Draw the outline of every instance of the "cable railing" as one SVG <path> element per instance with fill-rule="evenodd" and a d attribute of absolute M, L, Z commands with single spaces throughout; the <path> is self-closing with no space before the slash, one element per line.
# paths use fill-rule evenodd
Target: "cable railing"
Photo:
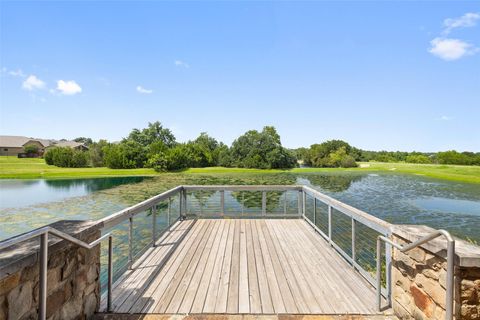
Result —
<path fill-rule="evenodd" d="M 109 238 L 108 249 L 102 248 L 100 281 L 102 292 L 106 291 L 107 311 L 111 311 L 113 284 L 128 270 L 133 268 L 137 259 L 145 254 L 151 247 L 155 247 L 159 239 L 178 221 L 190 218 L 302 218 L 310 225 L 357 271 L 373 286 L 377 288 L 377 302 L 379 309 L 382 295 L 391 307 L 391 280 L 392 246 L 402 251 L 407 251 L 443 234 L 448 239 L 448 280 L 453 279 L 453 265 L 454 243 L 448 232 L 441 230 L 407 246 L 400 246 L 390 240 L 392 225 L 382 220 L 323 194 L 309 186 L 265 185 L 230 185 L 224 186 L 197 185 L 176 187 L 97 221 L 97 225 L 104 233 L 100 238 L 88 244 L 50 227 L 46 227 L 0 242 L 0 250 L 35 237 L 40 237 L 40 281 L 39 318 L 44 320 L 46 313 L 46 263 L 48 255 L 48 233 L 90 249 Z M 447 315 L 452 313 L 450 305 L 453 300 L 453 282 L 447 289 Z M 381 241 L 385 241 L 385 252 L 382 256 Z M 115 247 L 111 244 L 115 240 Z"/>
<path fill-rule="evenodd" d="M 303 218 L 357 271 L 374 287 L 377 285 L 376 276 L 377 268 L 375 252 L 376 239 L 378 235 L 391 236 L 391 224 L 332 198 L 308 186 L 302 186 L 303 206 Z M 390 279 L 391 275 L 390 270 L 392 258 L 390 246 L 386 246 L 386 254 L 381 258 L 382 262 L 379 270 L 385 274 L 386 281 L 383 283 L 385 287 L 382 286 L 381 294 L 390 302 L 391 290 Z"/>
<path fill-rule="evenodd" d="M 377 272 L 376 276 L 377 280 L 377 307 L 378 311 L 382 311 L 381 298 L 381 293 L 380 291 L 382 278 L 380 270 L 381 269 L 380 264 L 382 241 L 389 245 L 388 247 L 392 246 L 402 252 L 407 252 L 438 237 L 443 236 L 447 241 L 447 256 L 446 295 L 445 299 L 446 311 L 446 319 L 453 319 L 454 289 L 454 268 L 455 246 L 455 241 L 448 231 L 444 230 L 435 230 L 435 231 L 407 245 L 400 245 L 394 242 L 390 239 L 383 236 L 378 236 L 377 241 L 377 246 L 376 250 L 377 254 Z"/>
<path fill-rule="evenodd" d="M 92 249 L 104 240 L 108 238 L 108 249 L 109 253 L 108 268 L 108 274 L 109 284 L 111 284 L 112 276 L 112 262 L 111 258 L 112 246 L 112 237 L 110 233 L 107 233 L 90 243 L 87 243 L 58 230 L 48 226 L 46 226 L 7 240 L 0 242 L 0 250 L 7 248 L 19 243 L 38 237 L 40 241 L 39 254 L 39 307 L 38 318 L 42 320 L 46 320 L 47 310 L 47 282 L 48 260 L 48 248 L 49 234 L 68 241 L 86 249 Z M 111 305 L 111 285 L 108 286 L 108 304 Z"/>

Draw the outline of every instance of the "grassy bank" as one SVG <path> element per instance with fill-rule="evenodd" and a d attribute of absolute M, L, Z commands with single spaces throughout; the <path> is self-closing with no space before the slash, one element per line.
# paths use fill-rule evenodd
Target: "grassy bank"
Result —
<path fill-rule="evenodd" d="M 49 178 L 79 178 L 117 176 L 145 176 L 158 174 L 152 169 L 111 169 L 103 167 L 99 168 L 63 168 L 47 165 L 43 159 L 31 158 L 20 159 L 15 157 L 0 157 L 0 179 L 26 179 Z"/>
<path fill-rule="evenodd" d="M 472 183 L 480 183 L 480 166 L 437 165 L 423 164 L 397 163 L 387 163 L 369 162 L 367 163 L 360 163 L 360 167 L 356 168 L 297 168 L 289 170 L 260 170 L 256 169 L 226 168 L 217 167 L 209 168 L 195 168 L 189 169 L 185 172 L 192 173 L 216 174 L 241 173 L 253 173 L 257 172 L 268 173 L 288 172 L 297 173 L 334 172 L 367 172 L 400 173 L 427 176 L 427 177 L 454 181 Z"/>
<path fill-rule="evenodd" d="M 184 173 L 191 174 L 251 174 L 260 173 L 264 174 L 284 172 L 299 173 L 332 172 L 378 172 L 401 173 L 423 175 L 428 177 L 462 182 L 475 183 L 480 183 L 480 166 L 431 165 L 401 163 L 361 163 L 359 168 L 297 168 L 289 170 L 268 170 L 214 167 L 208 168 L 194 168 L 184 171 Z M 24 179 L 47 178 L 81 178 L 119 176 L 142 176 L 159 175 L 152 169 L 120 169 L 98 168 L 62 168 L 46 165 L 43 159 L 19 159 L 15 157 L 0 157 L 0 178 L 5 179 Z"/>

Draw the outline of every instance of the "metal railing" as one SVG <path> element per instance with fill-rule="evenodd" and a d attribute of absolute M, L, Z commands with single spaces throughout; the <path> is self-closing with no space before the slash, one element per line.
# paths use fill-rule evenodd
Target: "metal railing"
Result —
<path fill-rule="evenodd" d="M 47 283 L 48 249 L 49 234 L 68 241 L 86 249 L 92 249 L 108 237 L 109 243 L 108 249 L 111 254 L 112 250 L 112 237 L 110 233 L 105 234 L 91 243 L 87 243 L 82 241 L 56 229 L 46 226 L 26 233 L 14 238 L 1 242 L 0 243 L 0 250 L 4 249 L 24 241 L 39 237 L 40 241 L 39 256 L 39 319 L 44 320 L 46 319 L 47 293 Z M 111 303 L 111 288 L 112 266 L 111 258 L 109 258 L 108 275 L 109 278 L 108 299 L 109 306 Z"/>
<path fill-rule="evenodd" d="M 128 220 L 128 247 L 126 267 L 131 270 L 135 261 L 134 246 L 134 218 L 141 213 L 148 212 L 151 217 L 151 238 L 146 247 L 155 246 L 161 234 L 169 230 L 173 224 L 188 217 L 197 218 L 235 217 L 286 218 L 302 218 L 310 225 L 377 290 L 378 300 L 383 295 L 391 306 L 391 280 L 392 246 L 405 252 L 443 234 L 448 239 L 448 265 L 447 278 L 450 283 L 453 276 L 453 268 L 454 242 L 448 232 L 441 230 L 409 245 L 402 247 L 388 239 L 391 235 L 392 225 L 382 220 L 332 198 L 310 187 L 297 185 L 290 186 L 282 185 L 229 185 L 223 186 L 198 185 L 194 186 L 179 186 L 97 221 L 98 227 L 109 232 L 89 244 L 50 227 L 46 227 L 0 242 L 0 250 L 35 237 L 40 237 L 40 297 L 39 318 L 44 320 L 46 313 L 46 279 L 48 252 L 48 233 L 88 249 L 92 248 L 108 237 L 109 241 L 108 254 L 107 311 L 111 311 L 114 270 L 112 238 L 113 229 Z M 167 216 L 166 228 L 159 234 L 157 228 L 157 213 L 162 204 Z M 453 292 L 453 284 L 447 288 L 447 314 L 452 314 Z M 172 220 L 172 200 L 178 196 L 177 217 Z M 385 241 L 385 260 L 381 255 L 381 241 Z M 385 265 L 385 289 L 382 285 L 382 265 Z M 375 258 L 375 240 L 377 249 Z"/>
<path fill-rule="evenodd" d="M 126 264 L 116 263 L 118 271 L 113 273 L 112 277 L 115 278 L 127 270 L 131 270 L 137 258 L 143 254 L 149 247 L 155 247 L 158 239 L 167 231 L 170 230 L 171 226 L 179 220 L 185 219 L 185 207 L 186 201 L 184 189 L 181 185 L 130 207 L 124 209 L 97 221 L 100 227 L 104 230 L 108 230 L 113 233 L 116 231 L 115 228 L 128 220 L 127 239 L 120 240 L 127 240 L 127 250 L 126 254 L 127 258 Z M 137 217 L 142 213 L 147 213 L 147 217 L 150 216 L 151 222 L 143 222 L 146 228 L 151 228 L 151 238 L 145 246 L 135 253 L 135 234 L 134 230 L 135 218 L 141 219 L 145 217 Z M 166 210 L 166 227 L 159 232 L 157 220 L 159 211 L 163 203 Z M 172 210 L 172 201 L 174 197 L 178 197 L 179 209 L 175 218 Z M 112 281 L 109 275 L 107 283 L 107 288 L 113 288 Z M 113 252 L 108 252 L 108 261 L 113 260 Z M 111 311 L 111 304 L 107 304 L 107 311 Z"/>
<path fill-rule="evenodd" d="M 206 218 L 224 217 L 227 216 L 238 218 L 243 217 L 247 218 L 252 217 L 300 217 L 302 214 L 301 197 L 302 191 L 302 186 L 268 185 L 224 185 L 216 186 L 210 185 L 206 186 L 202 185 L 196 186 L 184 186 L 185 208 L 185 215 Z"/>
<path fill-rule="evenodd" d="M 391 224 L 385 221 L 375 217 L 365 212 L 334 199 L 308 186 L 303 186 L 302 203 L 303 218 L 357 271 L 375 288 L 377 282 L 373 275 L 382 270 L 377 267 L 375 263 L 375 242 L 378 235 L 391 236 Z M 391 251 L 386 245 L 386 253 L 384 261 L 386 277 L 387 279 L 385 288 L 381 290 L 381 294 L 389 301 L 391 296 L 391 288 L 390 279 L 391 277 L 390 268 L 392 260 Z"/>
<path fill-rule="evenodd" d="M 380 258 L 381 260 L 381 242 L 383 241 L 396 248 L 402 252 L 407 252 L 421 245 L 441 236 L 445 237 L 447 241 L 447 264 L 446 287 L 446 319 L 453 319 L 454 288 L 454 267 L 455 245 L 455 241 L 448 231 L 444 230 L 437 230 L 407 245 L 402 246 L 383 236 L 378 236 L 377 241 L 377 286 L 376 284 L 377 292 L 377 309 L 381 312 L 381 295 L 380 291 L 381 285 Z"/>

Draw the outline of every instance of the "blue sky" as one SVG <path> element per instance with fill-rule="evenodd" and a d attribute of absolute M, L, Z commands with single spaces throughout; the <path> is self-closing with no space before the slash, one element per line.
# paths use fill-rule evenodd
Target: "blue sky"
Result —
<path fill-rule="evenodd" d="M 0 3 L 0 82 L 0 134 L 21 135 L 48 138 L 72 138 L 80 136 L 118 140 L 135 127 L 145 127 L 148 122 L 158 120 L 171 129 L 180 141 L 194 139 L 202 130 L 228 144 L 248 129 L 260 129 L 265 125 L 276 125 L 286 147 L 300 147 L 334 138 L 343 139 L 360 148 L 375 150 L 435 151 L 452 149 L 480 151 L 480 4 L 476 2 L 115 2 L 4 2 Z"/>

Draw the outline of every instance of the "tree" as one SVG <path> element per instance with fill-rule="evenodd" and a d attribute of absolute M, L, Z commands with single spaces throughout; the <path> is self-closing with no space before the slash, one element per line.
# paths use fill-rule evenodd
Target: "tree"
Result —
<path fill-rule="evenodd" d="M 29 144 L 23 147 L 24 151 L 27 154 L 38 154 L 39 152 L 39 147 L 37 145 L 33 144 Z"/>
<path fill-rule="evenodd" d="M 91 138 L 83 137 L 78 137 L 73 140 L 73 141 L 85 144 L 85 145 L 89 146 L 93 144 L 93 140 Z"/>
<path fill-rule="evenodd" d="M 240 167 L 251 168 L 269 169 L 278 168 L 291 168 L 297 165 L 296 158 L 290 151 L 282 147 L 279 135 L 274 127 L 267 126 L 260 132 L 253 130 L 248 131 L 233 142 L 230 150 L 230 154 L 232 165 Z"/>
<path fill-rule="evenodd" d="M 88 154 L 89 152 L 90 163 L 92 167 L 101 167 L 105 166 L 104 159 L 104 149 L 108 144 L 109 143 L 105 140 L 102 139 L 97 142 L 93 142 L 89 147 Z"/>
<path fill-rule="evenodd" d="M 354 155 L 360 158 L 359 150 L 350 146 L 347 142 L 340 140 L 330 140 L 319 144 L 315 144 L 310 147 L 310 152 L 305 155 L 305 164 L 317 167 L 353 167 L 357 166 Z"/>
<path fill-rule="evenodd" d="M 427 164 L 431 163 L 431 159 L 428 157 L 422 154 L 411 154 L 406 157 L 406 162 L 409 163 Z"/>
<path fill-rule="evenodd" d="M 127 140 L 117 144 L 111 144 L 103 148 L 105 165 L 110 168 L 117 169 L 142 168 L 147 160 L 147 154 L 145 148 L 137 142 L 131 140 Z"/>
<path fill-rule="evenodd" d="M 148 127 L 141 130 L 137 129 L 133 129 L 128 136 L 124 141 L 128 140 L 133 141 L 145 147 L 146 147 L 156 142 L 160 141 L 168 147 L 172 147 L 176 144 L 175 138 L 172 132 L 168 128 L 164 128 L 159 121 L 157 121 L 152 123 L 148 123 Z"/>
<path fill-rule="evenodd" d="M 75 150 L 71 148 L 67 147 L 53 147 L 46 152 L 45 156 L 45 160 L 47 164 L 56 166 L 61 167 L 75 168 L 82 167 L 87 167 L 89 159 L 88 153 L 80 150 Z"/>

